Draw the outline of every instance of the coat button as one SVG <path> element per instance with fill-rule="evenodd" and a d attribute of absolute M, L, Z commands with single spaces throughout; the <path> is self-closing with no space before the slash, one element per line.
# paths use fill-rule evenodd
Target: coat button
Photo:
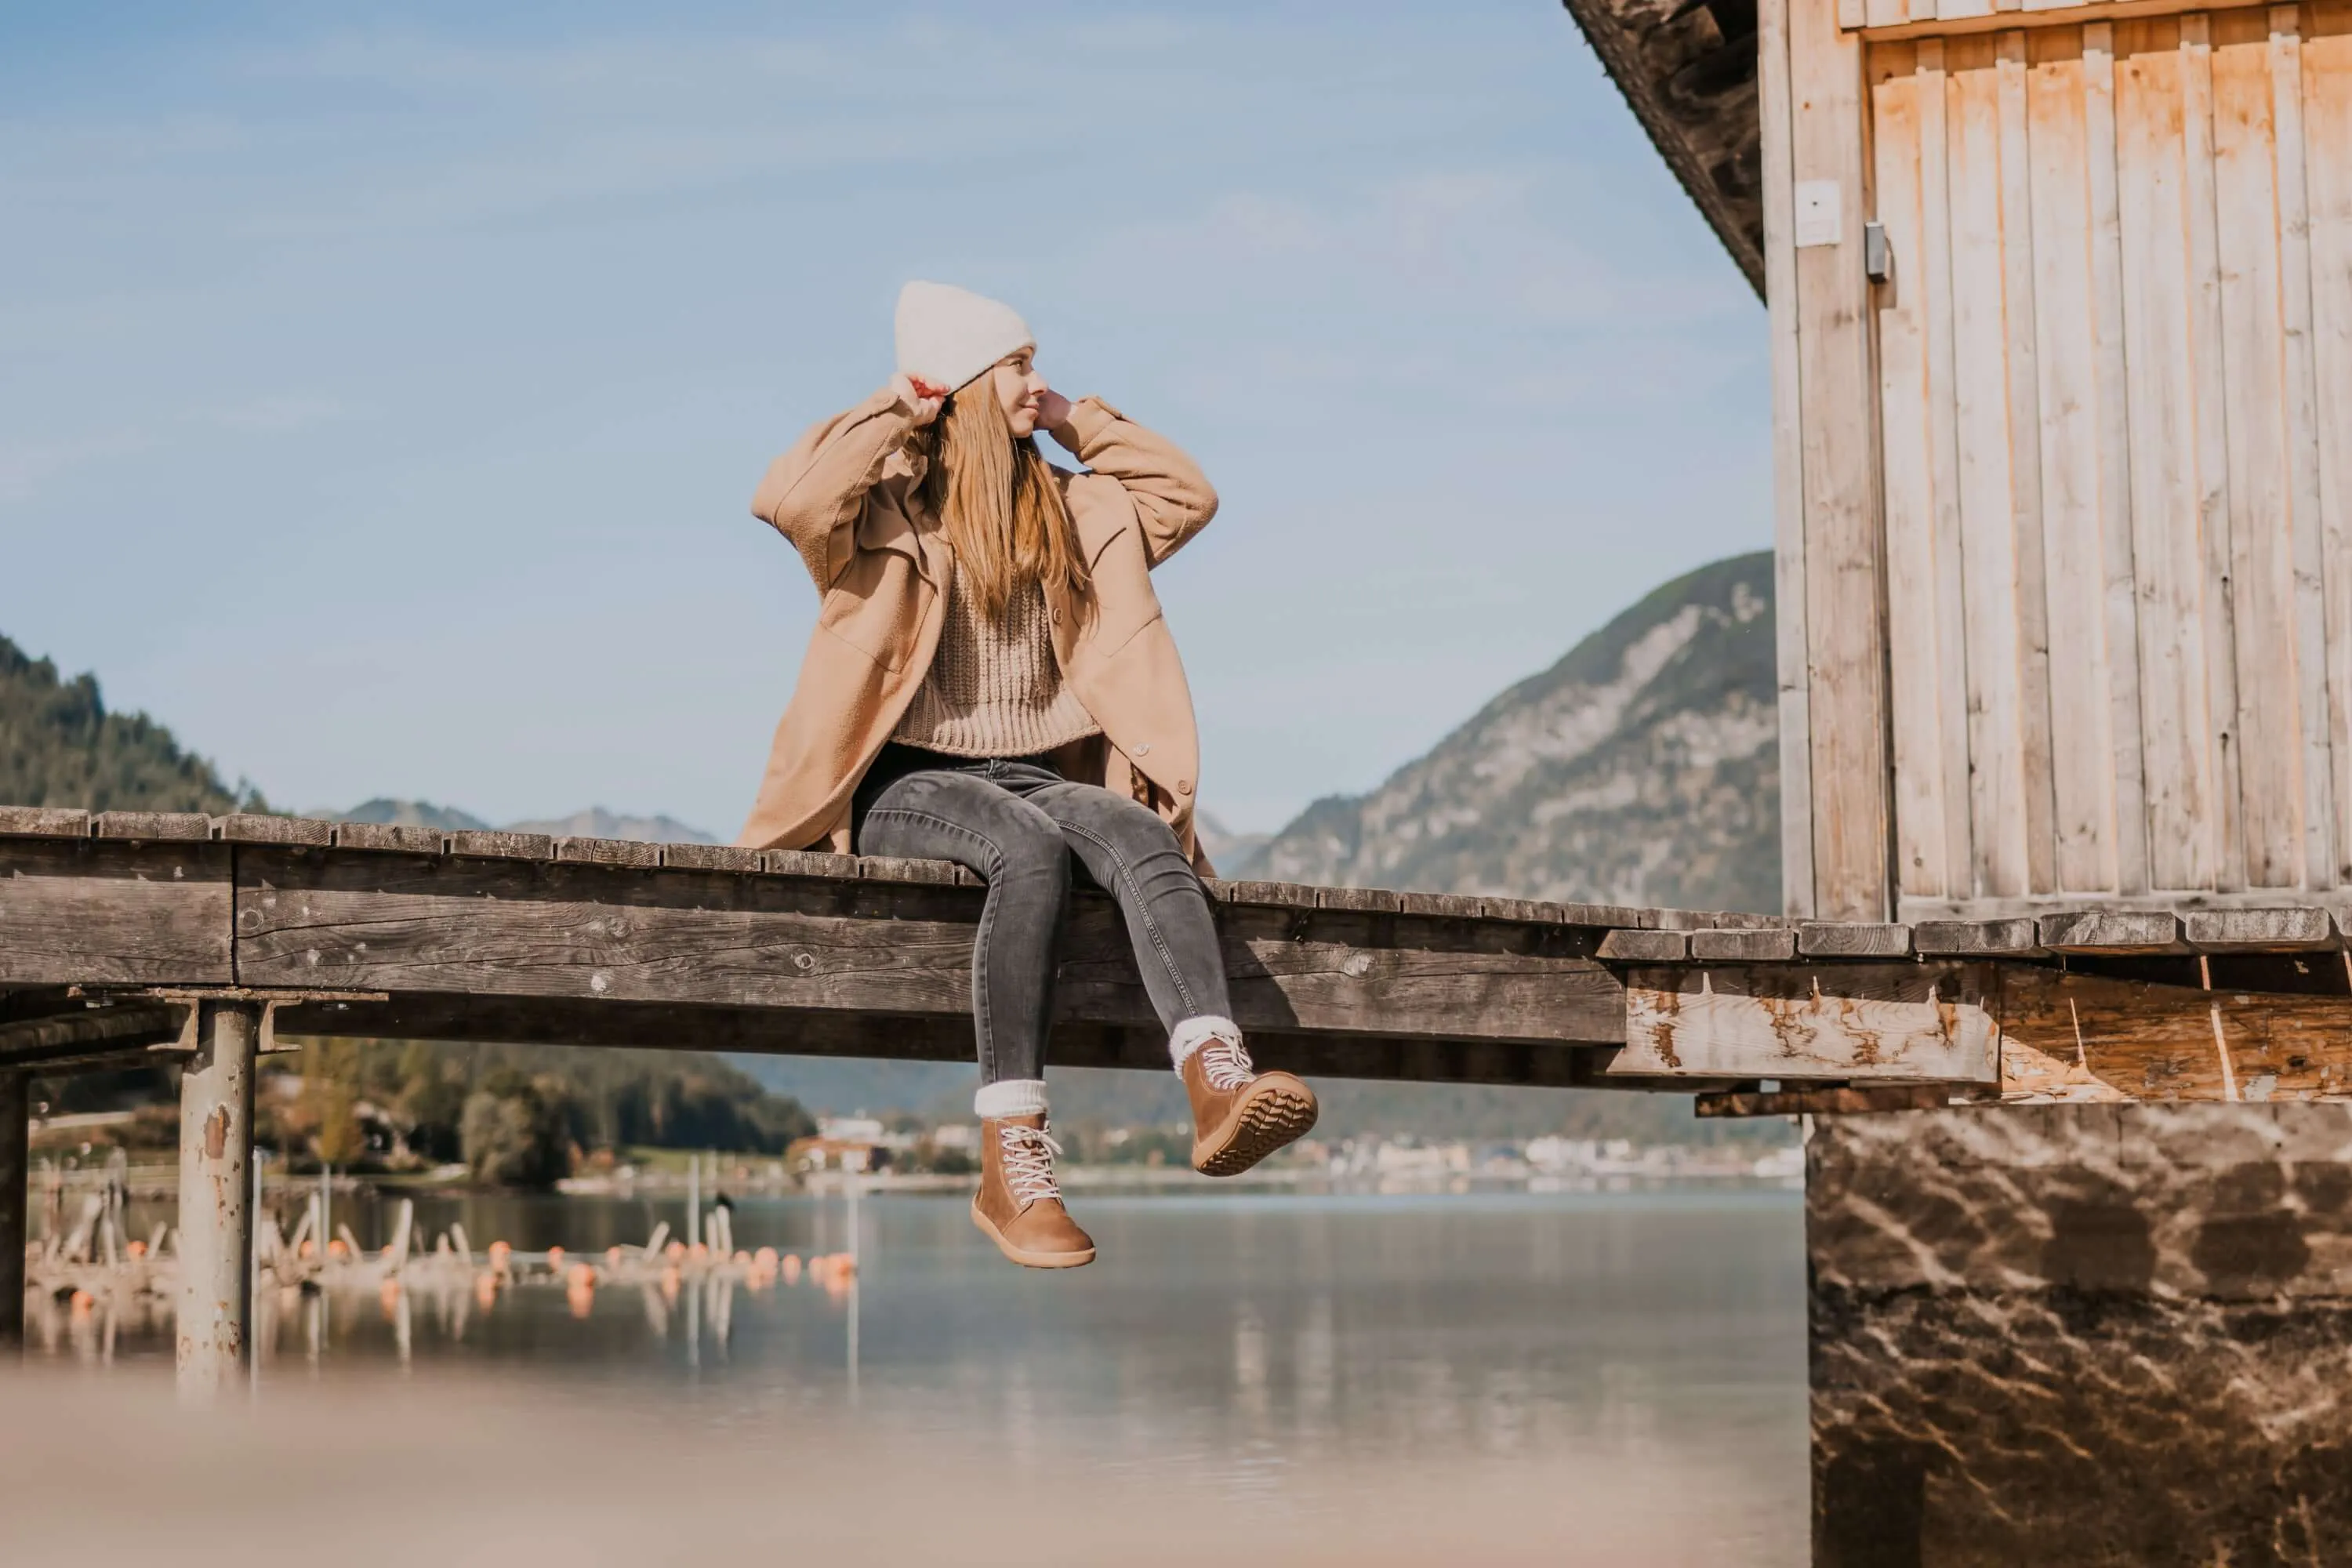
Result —
<path fill-rule="evenodd" d="M 1176 783 L 1176 789 L 1180 795 L 1190 795 L 1192 790 L 1192 780 L 1180 778 Z"/>

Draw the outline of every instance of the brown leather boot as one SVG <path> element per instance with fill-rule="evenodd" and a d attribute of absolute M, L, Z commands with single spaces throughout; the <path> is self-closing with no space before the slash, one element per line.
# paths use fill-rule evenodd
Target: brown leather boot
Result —
<path fill-rule="evenodd" d="M 1301 1079 L 1287 1072 L 1255 1073 L 1242 1041 L 1213 1036 L 1186 1058 L 1180 1071 L 1191 1101 L 1196 1130 L 1192 1159 L 1194 1169 L 1213 1177 L 1238 1174 L 1308 1131 L 1316 1122 L 1319 1110 L 1313 1091 Z"/>
<path fill-rule="evenodd" d="M 1052 1160 L 1062 1152 L 1048 1133 L 1045 1116 L 1027 1115 L 982 1122 L 982 1180 L 971 1206 L 972 1220 L 1013 1262 L 1034 1268 L 1064 1268 L 1090 1263 L 1097 1254 L 1092 1239 L 1067 1215 L 1054 1173 Z"/>

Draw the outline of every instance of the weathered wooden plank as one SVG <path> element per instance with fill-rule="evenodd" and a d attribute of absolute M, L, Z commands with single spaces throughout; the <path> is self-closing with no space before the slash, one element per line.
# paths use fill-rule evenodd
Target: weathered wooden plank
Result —
<path fill-rule="evenodd" d="M 549 835 L 482 830 L 449 832 L 446 840 L 446 852 L 454 857 L 542 861 L 553 858 L 554 840 Z"/>
<path fill-rule="evenodd" d="M 1453 920 L 1475 919 L 1480 916 L 1480 901 L 1475 896 L 1407 891 L 1399 894 L 1401 912 L 1420 917 Z"/>
<path fill-rule="evenodd" d="M 1797 931 L 1787 928 L 1723 929 L 1696 930 L 1689 933 L 1691 959 L 1700 962 L 1759 962 L 1786 961 L 1796 956 Z"/>
<path fill-rule="evenodd" d="M 2131 458 L 2132 552 L 2138 591 L 2138 668 L 2150 881 L 2157 889 L 2214 889 L 2218 876 L 2218 800 L 2207 714 L 2212 679 L 2207 668 L 2191 307 L 2192 295 L 2181 107 L 2185 68 L 2181 53 L 2136 26 L 2124 33 L 2116 65 L 2117 195 L 2122 243 L 2123 335 Z"/>
<path fill-rule="evenodd" d="M 1806 559 L 1815 916 L 1832 919 L 1885 919 L 1892 905 L 1888 847 L 1893 827 L 1885 714 L 1887 633 L 1876 426 L 1877 378 L 1871 361 L 1869 283 L 1862 263 L 1866 202 L 1864 78 L 1861 46 L 1838 29 L 1826 0 L 1790 0 L 1791 168 L 1799 185 L 1822 194 L 1829 224 L 1797 238 L 1796 261 Z"/>
<path fill-rule="evenodd" d="M 1914 950 L 1922 956 L 2029 956 L 2046 951 L 2042 947 L 2036 921 L 2029 916 L 2001 919 L 1921 921 L 1912 923 Z"/>
<path fill-rule="evenodd" d="M 1219 881 L 1209 885 L 1212 900 L 1229 904 L 1297 909 L 1315 909 L 1318 904 L 1318 889 L 1309 885 L 1256 881 Z"/>
<path fill-rule="evenodd" d="M 2190 380 L 2197 481 L 2197 522 L 2203 551 L 2203 605 L 2208 682 L 2207 721 L 2216 784 L 2212 828 L 2218 847 L 2216 888 L 2223 891 L 2242 891 L 2249 883 L 2242 771 L 2236 602 L 2231 592 L 2231 477 L 2226 348 L 2216 192 L 2212 65 L 2208 16 L 2192 13 L 2179 19 L 2180 100 L 2176 110 L 2182 147 L 2184 212 L 2189 241 Z"/>
<path fill-rule="evenodd" d="M 2216 204 L 2227 485 L 2228 590 L 2233 613 L 2238 691 L 2236 722 L 2246 887 L 2294 888 L 2304 880 L 2302 729 L 2298 710 L 2296 613 L 2284 379 L 2279 206 L 2271 63 L 2266 41 L 2237 37 L 2215 42 L 2210 59 L 2213 188 Z M 2259 26 L 2261 16 L 2242 18 Z"/>
<path fill-rule="evenodd" d="M 2099 909 L 2058 912 L 2041 916 L 2037 926 L 2042 945 L 2056 952 L 2159 952 L 2179 950 L 2181 939 L 2179 917 L 2169 911 Z"/>
<path fill-rule="evenodd" d="M 2180 917 L 2188 943 L 2200 950 L 2246 949 L 2270 951 L 2335 948 L 2339 942 L 2327 910 L 2315 905 L 2273 909 L 2239 908 L 2184 911 Z"/>
<path fill-rule="evenodd" d="M 1913 271 L 1923 268 L 1924 142 L 1921 98 L 1942 89 L 1942 77 L 1909 69 L 1910 49 L 1872 51 L 1876 211 L 1898 268 L 1893 280 L 1878 289 L 1877 327 L 1889 621 L 1906 631 L 1889 641 L 1889 685 L 1897 891 L 1906 897 L 1962 897 L 1948 877 L 1943 714 L 1947 691 L 1937 619 L 1941 606 L 1936 531 L 1937 510 L 1929 425 L 1937 417 L 1928 384 L 1928 296 Z"/>
<path fill-rule="evenodd" d="M 2057 889 L 2053 721 L 2052 703 L 2051 621 L 2040 455 L 2039 357 L 2036 339 L 2026 35 L 2006 30 L 1994 37 L 1999 121 L 1999 165 L 2007 421 L 2011 445 L 2009 514 L 2016 538 L 2014 597 L 2020 640 L 2019 722 L 2028 887 L 2037 893 Z"/>
<path fill-rule="evenodd" d="M 1939 38 L 1922 38 L 1916 47 L 1921 86 L 1918 99 L 1923 255 L 1916 271 L 1925 291 L 1928 458 L 1931 476 L 1937 592 L 1935 627 L 1942 681 L 1938 698 L 1946 865 L 1943 879 L 1952 897 L 1967 896 L 1972 886 L 1969 722 L 1966 695 L 1968 641 L 1955 372 L 1951 219 L 1948 164 L 1949 79 L 1945 43 Z"/>
<path fill-rule="evenodd" d="M 1812 839 L 1814 807 L 1811 772 L 1810 659 L 1801 393 L 1798 321 L 1801 305 L 1791 216 L 1794 210 L 1793 139 L 1788 0 L 1759 0 L 1758 10 L 1758 79 L 1766 287 L 1771 383 L 1777 691 L 1780 762 L 1780 826 L 1783 907 L 1787 913 L 1811 915 L 1816 908 Z"/>
<path fill-rule="evenodd" d="M 1970 839 L 1974 859 L 1967 887 L 1978 897 L 2021 897 L 2032 890 L 2023 742 L 2023 629 L 2019 617 L 2019 548 L 2012 506 L 2012 441 L 2006 343 L 2000 83 L 1986 45 L 1976 39 L 1966 54 L 1951 46 L 1948 156 L 1950 207 L 1957 491 L 1960 507 L 1967 651 L 1964 662 L 1970 773 Z"/>
<path fill-rule="evenodd" d="M 343 823 L 334 824 L 333 843 L 339 848 L 373 852 L 437 855 L 445 851 L 447 837 L 446 829 L 419 825 Z"/>
<path fill-rule="evenodd" d="M 0 805 L 0 837 L 71 837 L 79 838 L 90 837 L 93 830 L 89 812 L 78 809 Z"/>
<path fill-rule="evenodd" d="M 110 811 L 99 814 L 93 820 L 95 836 L 100 838 L 154 842 L 182 842 L 209 840 L 212 837 L 212 820 L 203 814 Z"/>
<path fill-rule="evenodd" d="M 1605 960 L 1644 963 L 1676 963 L 1689 956 L 1689 939 L 1684 932 L 1663 931 L 1619 929 L 1608 931 L 1601 940 L 1597 955 Z"/>
<path fill-rule="evenodd" d="M 1328 888 L 1318 889 L 1318 907 L 1326 910 L 1343 910 L 1361 912 L 1393 913 L 1401 908 L 1401 899 L 1395 892 L 1383 889 Z"/>
<path fill-rule="evenodd" d="M 2352 1097 L 2352 996 L 2200 991 L 2189 987 L 2037 969 L 2020 969 L 2004 975 L 2000 996 L 2002 1097 L 2015 1102 L 2340 1100 Z"/>
<path fill-rule="evenodd" d="M 2304 887 L 2314 890 L 2336 885 L 2336 771 L 2329 702 L 2325 529 L 2322 493 L 2312 237 L 2308 200 L 2299 6 L 2289 5 L 2270 9 L 2268 51 L 2271 79 L 2283 369 L 2281 397 L 2284 412 L 2292 580 L 2296 716 L 2300 733 Z"/>
<path fill-rule="evenodd" d="M 214 836 L 224 841 L 236 843 L 326 847 L 333 842 L 334 824 L 326 821 L 256 814 L 239 814 L 221 816 L 214 822 Z"/>
<path fill-rule="evenodd" d="M 1998 1080 L 1998 1028 L 1986 999 L 1999 979 L 1988 966 L 1908 963 L 1895 965 L 1841 964 L 1817 969 L 1778 965 L 1633 971 L 1626 979 L 1626 1045 L 1605 1072 L 1789 1079 L 1866 1080 L 1875 1079 L 1990 1083 Z"/>
<path fill-rule="evenodd" d="M 802 851 L 768 850 L 761 852 L 764 868 L 769 874 L 836 880 L 856 880 L 859 872 L 856 857 Z"/>
<path fill-rule="evenodd" d="M 185 1009 L 163 1003 L 126 1003 L 110 1005 L 76 1005 L 47 1016 L 0 1021 L 0 1069 L 58 1068 L 120 1058 L 180 1037 Z"/>
<path fill-rule="evenodd" d="M 1954 1086 L 1933 1084 L 1804 1088 L 1769 1091 L 1741 1090 L 1702 1093 L 1694 1096 L 1694 1113 L 1702 1120 L 1807 1115 L 1841 1116 L 1942 1109 L 1956 1102 Z"/>
<path fill-rule="evenodd" d="M 840 884 L 673 870 L 655 877 L 592 865 L 253 855 L 241 870 L 239 973 L 243 984 L 771 1007 L 922 1016 L 961 1015 L 971 1006 L 969 960 L 981 902 L 977 890 L 908 882 Z M 1618 982 L 1588 958 L 1402 945 L 1371 949 L 1296 931 L 1291 911 L 1232 909 L 1221 923 L 1237 1019 L 1246 1027 L 1426 1037 L 1613 1041 L 1623 1025 Z M 1072 1017 L 1126 1026 L 1152 1020 L 1124 929 L 1107 898 L 1082 896 L 1064 940 L 1062 997 Z M 1374 919 L 1338 911 L 1335 922 Z"/>
<path fill-rule="evenodd" d="M 232 982 L 230 847 L 215 843 L 175 840 L 140 843 L 16 837 L 0 841 L 0 984 L 32 985 L 183 984 L 220 985 Z"/>
<path fill-rule="evenodd" d="M 933 860 L 864 856 L 857 858 L 858 876 L 863 880 L 956 886 L 958 868 L 951 862 Z"/>
<path fill-rule="evenodd" d="M 2088 247 L 2098 504 L 2113 797 L 2112 831 L 2116 889 L 2130 895 L 2150 889 L 2139 656 L 2138 584 L 2134 550 L 2128 373 L 2126 352 L 2113 26 L 2104 22 L 2084 26 L 2082 37 L 2086 174 L 2090 217 Z"/>
<path fill-rule="evenodd" d="M 1912 951 L 1911 927 L 1897 923 L 1836 922 L 1805 922 L 1797 929 L 1797 953 L 1806 957 L 1906 957 Z"/>
<path fill-rule="evenodd" d="M 583 837 L 555 839 L 553 859 L 563 862 L 649 868 L 661 865 L 660 845 L 647 842 Z"/>
<path fill-rule="evenodd" d="M 2352 884 L 2352 4 L 2330 0 L 2313 7 L 2315 27 L 2302 44 L 2304 172 L 2308 221 L 2319 515 L 2326 613 L 2329 734 L 2333 768 L 2335 883 Z"/>
<path fill-rule="evenodd" d="M 2092 261 L 2095 246 L 2090 173 L 2090 93 L 2078 35 L 2042 35 L 2023 88 L 2030 193 L 2041 525 L 2046 570 L 2050 763 L 2053 783 L 2055 889 L 2092 895 L 2117 888 L 2116 756 L 2110 724 L 2114 676 L 2104 615 L 2084 614 L 2088 588 L 2107 579 L 2098 371 L 2098 308 L 2093 291 Z"/>
<path fill-rule="evenodd" d="M 762 852 L 728 845 L 668 844 L 661 847 L 663 864 L 668 868 L 746 873 L 761 872 L 766 868 Z"/>

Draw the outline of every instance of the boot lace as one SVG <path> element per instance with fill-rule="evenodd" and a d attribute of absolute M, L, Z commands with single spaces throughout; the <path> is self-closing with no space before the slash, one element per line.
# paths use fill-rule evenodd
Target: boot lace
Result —
<path fill-rule="evenodd" d="M 1238 1038 L 1213 1036 L 1200 1047 L 1199 1055 L 1204 1079 L 1213 1090 L 1230 1091 L 1246 1087 L 1255 1077 L 1252 1060 L 1243 1042 Z"/>
<path fill-rule="evenodd" d="M 1045 1130 L 1011 1122 L 999 1128 L 1004 1175 L 1013 1194 L 1024 1205 L 1036 1201 L 1061 1197 L 1052 1161 L 1063 1152 L 1061 1146 Z"/>

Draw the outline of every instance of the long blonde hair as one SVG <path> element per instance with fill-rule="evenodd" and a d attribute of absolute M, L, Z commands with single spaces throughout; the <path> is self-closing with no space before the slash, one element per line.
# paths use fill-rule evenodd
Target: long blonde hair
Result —
<path fill-rule="evenodd" d="M 1089 574 L 1055 475 L 1034 438 L 1015 439 L 995 392 L 992 374 L 986 374 L 949 398 L 929 429 L 922 494 L 938 515 L 969 587 L 990 621 L 1002 620 L 1016 595 L 1034 584 L 1076 595 L 1088 587 Z"/>

